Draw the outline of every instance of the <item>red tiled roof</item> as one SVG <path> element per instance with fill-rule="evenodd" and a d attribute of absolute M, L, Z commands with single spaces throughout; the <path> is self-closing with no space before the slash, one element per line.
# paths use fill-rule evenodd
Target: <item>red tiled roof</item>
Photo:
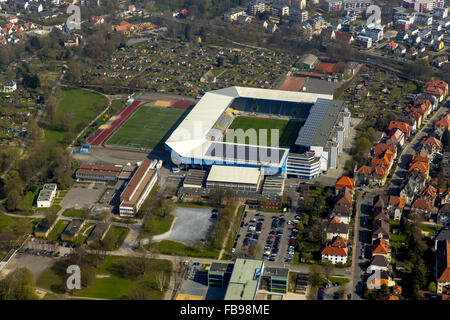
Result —
<path fill-rule="evenodd" d="M 326 246 L 322 251 L 321 254 L 324 255 L 344 256 L 347 256 L 348 254 L 348 250 L 347 248 L 335 247 L 330 246 Z"/>
<path fill-rule="evenodd" d="M 304 85 L 305 85 L 306 81 L 307 78 L 291 76 L 286 76 L 286 77 L 283 83 L 278 89 L 278 90 L 289 91 L 300 92 Z"/>
<path fill-rule="evenodd" d="M 344 238 L 340 236 L 337 236 L 333 242 L 331 246 L 334 247 L 347 248 L 347 240 Z"/>
<path fill-rule="evenodd" d="M 374 145 L 373 149 L 374 153 L 374 156 L 378 157 L 382 155 L 386 150 L 390 150 L 394 155 L 397 151 L 397 147 L 395 145 L 383 143 L 379 143 L 375 145 Z"/>
<path fill-rule="evenodd" d="M 393 205 L 397 207 L 401 210 L 403 210 L 405 204 L 405 200 L 397 196 L 390 196 L 388 201 L 389 205 Z"/>
<path fill-rule="evenodd" d="M 450 240 L 446 240 L 445 251 L 446 261 L 442 261 L 445 263 L 445 268 L 437 280 L 440 282 L 450 282 Z"/>
<path fill-rule="evenodd" d="M 407 135 L 409 135 L 410 131 L 410 127 L 407 123 L 399 121 L 391 121 L 389 125 L 389 126 L 388 130 L 390 131 L 394 129 L 399 129 L 404 133 Z"/>
<path fill-rule="evenodd" d="M 411 208 L 415 209 L 428 210 L 430 213 L 431 211 L 433 206 L 430 201 L 426 200 L 422 198 L 419 198 L 415 200 L 412 205 Z"/>
<path fill-rule="evenodd" d="M 335 184 L 336 189 L 341 189 L 345 187 L 350 188 L 348 189 L 353 190 L 355 185 L 355 180 L 352 178 L 345 176 L 343 176 L 337 180 L 336 185 Z"/>
<path fill-rule="evenodd" d="M 376 240 L 375 239 L 374 245 L 373 254 L 388 254 L 389 252 L 389 245 L 387 241 L 385 239 L 381 238 Z"/>

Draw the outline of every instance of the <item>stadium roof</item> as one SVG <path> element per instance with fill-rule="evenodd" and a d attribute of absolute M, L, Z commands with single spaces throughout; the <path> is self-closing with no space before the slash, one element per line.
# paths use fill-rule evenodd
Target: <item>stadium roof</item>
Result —
<path fill-rule="evenodd" d="M 309 116 L 305 124 L 301 129 L 295 144 L 301 146 L 325 146 L 336 123 L 340 112 L 342 111 L 343 101 L 335 100 L 331 100 L 319 98 L 312 108 Z"/>
<path fill-rule="evenodd" d="M 301 92 L 294 92 L 278 90 L 238 87 L 237 86 L 216 90 L 206 93 L 166 141 L 166 145 L 182 157 L 191 158 L 203 158 L 211 146 L 211 141 L 207 139 L 208 135 L 221 115 L 226 111 L 235 98 L 262 99 L 280 101 L 309 103 L 314 104 L 319 98 L 324 99 L 333 99 L 332 95 L 328 94 L 320 94 Z"/>

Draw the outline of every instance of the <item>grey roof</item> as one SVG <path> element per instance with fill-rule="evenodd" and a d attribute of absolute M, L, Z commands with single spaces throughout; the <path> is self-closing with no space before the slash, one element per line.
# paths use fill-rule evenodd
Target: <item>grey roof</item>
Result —
<path fill-rule="evenodd" d="M 329 139 L 332 131 L 338 119 L 340 111 L 342 111 L 344 102 L 339 100 L 331 100 L 319 98 L 311 109 L 310 114 L 305 124 L 301 129 L 295 144 L 299 146 L 304 146 L 308 147 L 313 146 L 320 146 L 324 147 Z"/>
<path fill-rule="evenodd" d="M 374 265 L 378 266 L 387 267 L 388 265 L 388 263 L 386 257 L 382 255 L 376 255 L 372 257 L 371 265 Z"/>
<path fill-rule="evenodd" d="M 335 90 L 339 85 L 339 84 L 332 81 L 323 80 L 315 78 L 310 78 L 308 77 L 302 89 L 303 92 L 313 93 L 324 94 L 328 94 L 333 95 Z"/>
<path fill-rule="evenodd" d="M 209 272 L 217 272 L 232 273 L 234 266 L 234 264 L 232 263 L 221 263 L 213 262 L 210 267 Z"/>
<path fill-rule="evenodd" d="M 330 223 L 327 228 L 327 233 L 337 233 L 344 234 L 348 233 L 349 229 L 347 224 L 343 223 Z"/>
<path fill-rule="evenodd" d="M 288 277 L 289 273 L 289 269 L 287 268 L 280 268 L 270 267 L 266 267 L 263 272 L 263 276 L 271 277 L 286 278 Z"/>
<path fill-rule="evenodd" d="M 106 231 L 109 229 L 109 225 L 105 223 L 97 223 L 95 227 L 86 240 L 87 243 L 101 240 Z"/>
<path fill-rule="evenodd" d="M 72 238 L 77 234 L 81 227 L 84 221 L 85 220 L 79 219 L 73 219 L 68 225 L 65 229 L 61 236 L 63 236 L 63 235 L 69 238 Z"/>

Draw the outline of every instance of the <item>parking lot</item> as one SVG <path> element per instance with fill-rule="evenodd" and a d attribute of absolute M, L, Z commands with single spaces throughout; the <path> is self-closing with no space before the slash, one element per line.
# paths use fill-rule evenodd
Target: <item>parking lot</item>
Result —
<path fill-rule="evenodd" d="M 106 187 L 106 183 L 96 182 L 76 182 L 69 191 L 61 202 L 61 206 L 65 208 L 77 208 L 75 209 L 89 208 L 98 201 L 98 200 L 105 191 Z"/>
<path fill-rule="evenodd" d="M 302 218 L 293 212 L 288 212 L 284 214 L 261 212 L 254 212 L 246 211 L 241 225 L 240 231 L 236 239 L 231 253 L 238 257 L 248 256 L 248 251 L 251 244 L 256 245 L 256 254 L 255 258 L 272 261 L 276 264 L 283 265 L 292 261 L 297 231 L 295 223 L 299 221 L 296 218 Z"/>

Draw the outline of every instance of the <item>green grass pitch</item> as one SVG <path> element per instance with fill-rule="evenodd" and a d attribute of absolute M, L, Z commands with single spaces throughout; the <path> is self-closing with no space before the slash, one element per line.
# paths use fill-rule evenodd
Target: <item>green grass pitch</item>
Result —
<path fill-rule="evenodd" d="M 230 129 L 242 129 L 244 132 L 252 128 L 256 130 L 258 142 L 256 143 L 259 145 L 264 145 L 264 143 L 260 143 L 259 129 L 267 129 L 267 145 L 272 147 L 271 138 L 271 129 L 279 129 L 279 147 L 291 147 L 294 143 L 298 135 L 299 130 L 303 126 L 304 122 L 298 121 L 294 121 L 275 119 L 264 118 L 248 117 L 237 117 L 233 122 L 229 128 Z M 246 137 L 245 144 L 250 144 L 249 137 Z M 237 142 L 237 138 L 235 138 L 233 142 Z"/>
<path fill-rule="evenodd" d="M 164 142 L 182 119 L 182 117 L 186 110 L 149 106 L 142 106 L 114 133 L 107 142 L 107 145 L 130 147 L 140 149 L 140 148 L 149 149 L 162 149 Z"/>

